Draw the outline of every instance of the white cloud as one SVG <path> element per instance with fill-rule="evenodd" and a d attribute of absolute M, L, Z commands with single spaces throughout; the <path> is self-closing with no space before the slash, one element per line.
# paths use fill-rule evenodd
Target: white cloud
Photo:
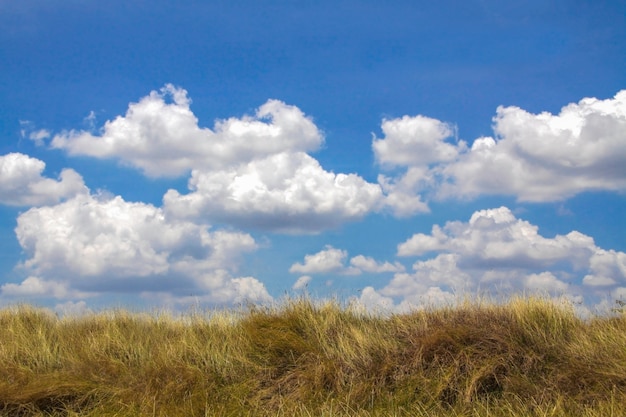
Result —
<path fill-rule="evenodd" d="M 55 305 L 54 309 L 56 313 L 62 316 L 69 317 L 78 317 L 93 313 L 93 311 L 89 308 L 87 306 L 86 302 L 81 300 L 77 302 L 69 301 Z"/>
<path fill-rule="evenodd" d="M 221 302 L 236 300 L 241 297 L 254 298 L 254 294 L 261 298 L 269 297 L 262 283 L 251 277 L 240 278 L 231 276 L 237 269 L 242 254 L 255 250 L 257 245 L 249 234 L 221 230 L 210 232 L 206 226 L 167 218 L 161 209 L 148 204 L 126 202 L 120 197 L 109 198 L 87 195 L 81 195 L 55 206 L 33 208 L 19 216 L 16 234 L 20 244 L 29 257 L 21 267 L 40 277 L 27 280 L 18 286 L 11 284 L 2 288 L 2 294 L 9 295 L 45 288 L 54 289 L 49 296 L 64 298 L 62 291 L 101 292 L 164 292 L 173 294 L 193 292 Z M 62 279 L 65 287 L 54 287 Z"/>
<path fill-rule="evenodd" d="M 385 313 L 390 312 L 394 309 L 394 301 L 391 297 L 387 297 L 383 296 L 372 287 L 369 286 L 362 289 L 360 296 L 352 302 L 354 302 L 370 311 Z"/>
<path fill-rule="evenodd" d="M 355 268 L 356 268 L 363 272 L 368 273 L 375 273 L 396 272 L 400 272 L 405 270 L 404 266 L 397 262 L 393 264 L 388 262 L 380 263 L 372 258 L 361 255 L 358 255 L 350 259 L 350 265 Z"/>
<path fill-rule="evenodd" d="M 370 311 L 385 313 L 405 313 L 416 310 L 433 307 L 451 306 L 458 301 L 458 297 L 451 292 L 445 291 L 438 287 L 423 287 L 419 293 L 413 294 L 413 297 L 407 297 L 397 304 L 394 302 L 394 298 L 383 295 L 385 291 L 378 291 L 370 286 L 363 289 L 360 296 L 354 302 Z"/>
<path fill-rule="evenodd" d="M 91 132 L 96 130 L 96 113 L 92 110 L 83 120 L 83 124 L 87 126 Z"/>
<path fill-rule="evenodd" d="M 378 180 L 385 194 L 384 205 L 395 215 L 399 217 L 407 217 L 418 213 L 429 212 L 429 207 L 420 193 L 436 185 L 437 177 L 436 165 L 444 164 L 455 160 L 459 154 L 468 148 L 464 140 L 454 144 L 449 141 L 454 133 L 453 127 L 438 120 L 419 115 L 414 117 L 407 116 L 397 119 L 383 121 L 381 128 L 384 134 L 383 139 L 373 138 L 372 147 L 377 162 L 384 168 L 405 167 L 404 173 L 392 176 L 380 174 Z"/>
<path fill-rule="evenodd" d="M 358 275 L 364 273 L 375 273 L 398 272 L 404 271 L 404 266 L 397 262 L 393 264 L 387 262 L 381 263 L 370 257 L 359 255 L 351 258 L 348 265 L 346 262 L 348 258 L 348 252 L 345 250 L 337 249 L 329 245 L 322 250 L 314 254 L 305 255 L 304 259 L 304 263 L 294 263 L 288 271 L 292 273 L 316 274 Z"/>
<path fill-rule="evenodd" d="M 445 141 L 454 135 L 453 127 L 438 120 L 419 115 L 414 117 L 407 116 L 397 119 L 383 120 L 381 128 L 385 136 L 383 140 L 374 138 L 372 146 L 376 159 L 380 164 L 395 166 L 426 166 L 436 163 L 451 161 L 455 159 L 461 150 L 465 149 L 466 145 L 463 141 L 456 146 Z"/>
<path fill-rule="evenodd" d="M 568 283 L 558 279 L 555 275 L 550 272 L 543 272 L 538 274 L 532 274 L 527 276 L 524 286 L 528 289 L 543 292 L 550 294 L 565 294 L 568 288 Z"/>
<path fill-rule="evenodd" d="M 590 259 L 590 273 L 584 277 L 583 282 L 587 285 L 597 287 L 610 287 L 616 285 L 619 281 L 618 277 L 626 277 L 626 253 L 613 250 L 605 250 L 598 248 L 593 254 Z"/>
<path fill-rule="evenodd" d="M 401 297 L 405 300 L 414 304 L 418 304 L 424 293 L 431 287 L 444 288 L 448 291 L 457 291 L 461 292 L 467 289 L 473 287 L 472 277 L 467 273 L 458 268 L 457 263 L 459 259 L 458 255 L 452 254 L 441 254 L 434 258 L 416 262 L 413 266 L 414 273 L 397 273 L 390 282 L 381 292 L 384 296 L 397 297 Z"/>
<path fill-rule="evenodd" d="M 564 107 L 558 115 L 548 113 L 532 114 L 516 107 L 499 107 L 494 122 L 494 130 L 497 139 L 481 138 L 474 143 L 471 150 L 443 169 L 443 174 L 450 180 L 441 190 L 441 196 L 473 196 L 481 194 L 502 194 L 515 195 L 520 201 L 550 201 L 561 200 L 582 192 L 598 190 L 626 191 L 626 90 L 622 90 L 612 99 L 602 100 L 587 98 Z"/>
<path fill-rule="evenodd" d="M 64 169 L 60 174 L 58 180 L 41 177 L 46 165 L 43 161 L 20 153 L 11 153 L 0 156 L 0 204 L 15 206 L 36 206 L 48 204 L 52 204 L 75 195 L 88 192 L 81 176 L 72 169 Z"/>
<path fill-rule="evenodd" d="M 381 187 L 367 182 L 355 174 L 334 173 L 324 170 L 317 161 L 307 153 L 318 150 L 324 142 L 323 135 L 310 118 L 299 109 L 277 100 L 269 100 L 257 110 L 256 115 L 217 121 L 213 129 L 199 127 L 197 119 L 190 109 L 190 101 L 185 90 L 167 84 L 160 92 L 153 91 L 137 103 L 131 103 L 126 114 L 106 123 L 98 137 L 87 131 L 70 131 L 55 136 L 51 143 L 53 148 L 65 149 L 72 155 L 87 155 L 99 158 L 116 158 L 127 164 L 140 169 L 148 176 L 178 176 L 191 172 L 188 194 L 182 195 L 177 190 L 169 190 L 164 197 L 165 209 L 171 214 L 183 219 L 214 222 L 226 222 L 239 227 L 249 227 L 289 233 L 314 233 L 360 219 L 378 208 L 383 197 Z"/>
<path fill-rule="evenodd" d="M 22 297 L 30 298 L 33 297 L 52 297 L 58 299 L 64 299 L 82 297 L 89 297 L 91 294 L 84 292 L 76 291 L 71 289 L 66 282 L 61 282 L 50 280 L 48 281 L 31 275 L 19 284 L 8 283 L 0 286 L 0 293 L 4 296 L 21 298 Z"/>
<path fill-rule="evenodd" d="M 44 142 L 44 139 L 48 139 L 51 135 L 49 131 L 45 129 L 40 129 L 29 134 L 29 139 L 30 139 L 35 142 L 36 146 L 43 146 Z"/>
<path fill-rule="evenodd" d="M 51 144 L 53 148 L 64 149 L 73 155 L 85 155 L 100 158 L 115 158 L 140 169 L 151 177 L 183 175 L 193 169 L 218 170 L 234 166 L 281 152 L 305 152 L 317 150 L 324 142 L 323 136 L 312 121 L 297 108 L 276 100 L 270 100 L 260 107 L 255 115 L 217 121 L 213 130 L 199 127 L 197 118 L 190 109 L 191 100 L 187 96 L 187 91 L 168 84 L 158 92 L 153 91 L 137 103 L 131 103 L 125 115 L 105 123 L 100 136 L 95 136 L 86 131 L 70 131 L 55 136 Z"/>
<path fill-rule="evenodd" d="M 404 309 L 424 303 L 425 298 L 451 301 L 456 295 L 476 293 L 498 295 L 515 291 L 534 292 L 577 299 L 584 293 L 591 298 L 600 299 L 610 293 L 615 293 L 626 284 L 626 253 L 610 250 L 605 250 L 596 246 L 592 238 L 576 231 L 550 238 L 539 234 L 538 227 L 526 221 L 516 218 L 507 207 L 476 211 L 468 222 L 452 221 L 442 227 L 435 224 L 430 234 L 417 233 L 398 246 L 398 256 L 432 256 L 415 262 L 412 272 L 398 272 L 388 284 L 376 290 L 376 297 L 390 298 L 399 303 L 394 308 Z M 370 292 L 366 297 L 372 300 L 375 296 Z"/>
<path fill-rule="evenodd" d="M 27 138 L 31 140 L 38 146 L 43 146 L 44 140 L 49 138 L 51 135 L 50 131 L 46 129 L 39 129 L 35 130 L 35 127 L 33 122 L 26 120 L 20 120 L 19 122 L 21 127 L 20 134 L 22 138 Z"/>
<path fill-rule="evenodd" d="M 239 277 L 226 280 L 224 284 L 219 287 L 200 297 L 202 302 L 214 304 L 238 304 L 248 302 L 253 302 L 262 303 L 271 301 L 272 299 L 265 287 L 260 281 L 253 277 Z"/>
<path fill-rule="evenodd" d="M 378 177 L 378 181 L 385 195 L 384 202 L 384 206 L 389 209 L 396 217 L 407 217 L 419 213 L 426 213 L 430 211 L 427 203 L 422 200 L 422 196 L 415 190 L 422 190 L 429 187 L 433 182 L 434 179 L 427 167 L 410 167 L 403 175 L 396 177 L 392 177 L 381 174 Z"/>
<path fill-rule="evenodd" d="M 33 256 L 26 262 L 26 266 L 44 272 L 60 269 L 83 276 L 99 276 L 105 273 L 115 276 L 145 276 L 167 272 L 169 267 L 168 260 L 171 247 L 182 243 L 183 235 L 188 234 L 189 240 L 198 244 L 201 238 L 197 229 L 191 225 L 182 225 L 178 228 L 167 225 L 162 214 L 153 206 L 141 203 L 127 203 L 120 196 L 107 201 L 100 201 L 91 196 L 85 195 L 55 206 L 32 209 L 19 216 L 16 231 L 20 245 Z"/>
<path fill-rule="evenodd" d="M 172 215 L 181 218 L 202 218 L 231 223 L 241 227 L 252 227 L 292 233 L 309 233 L 339 226 L 345 222 L 358 220 L 376 208 L 382 197 L 382 192 L 378 185 L 368 183 L 359 176 L 352 174 L 336 174 L 324 170 L 314 158 L 301 153 L 281 153 L 222 171 L 204 171 L 194 170 L 189 182 L 190 194 L 182 195 L 174 190 L 169 190 L 163 198 L 165 210 Z"/>
<path fill-rule="evenodd" d="M 463 140 L 451 144 L 452 128 L 445 123 L 419 115 L 384 121 L 382 127 L 385 137 L 373 140 L 372 147 L 377 160 L 383 168 L 403 167 L 406 171 L 389 175 L 381 175 L 378 180 L 387 195 L 386 204 L 396 216 L 405 216 L 427 211 L 426 199 L 434 197 L 441 199 L 476 197 L 482 195 L 513 195 L 520 201 L 546 202 L 562 200 L 586 191 L 611 191 L 624 192 L 626 188 L 626 90 L 622 90 L 612 98 L 604 100 L 586 98 L 563 107 L 558 115 L 548 113 L 532 114 L 517 107 L 499 107 L 494 118 L 494 137 L 478 137 L 469 149 Z"/>
<path fill-rule="evenodd" d="M 463 265 L 473 267 L 484 265 L 497 266 L 501 264 L 511 266 L 540 267 L 571 259 L 577 268 L 587 266 L 591 255 L 596 249 L 592 238 L 575 231 L 565 235 L 558 235 L 553 238 L 546 238 L 538 234 L 538 227 L 523 220 L 517 219 L 506 206 L 495 209 L 483 210 L 475 212 L 468 223 L 457 222 L 449 222 L 442 228 L 434 225 L 430 235 L 418 233 L 398 246 L 398 256 L 418 256 L 431 251 L 443 251 L 463 255 Z"/>
<path fill-rule="evenodd" d="M 304 259 L 304 263 L 295 263 L 290 267 L 289 272 L 293 273 L 310 274 L 346 273 L 345 261 L 346 261 L 348 255 L 347 251 L 335 248 L 329 245 L 327 245 L 324 250 L 314 254 L 305 255 Z"/>
<path fill-rule="evenodd" d="M 312 277 L 308 275 L 304 275 L 299 277 L 293 285 L 292 288 L 294 290 L 300 290 L 306 288 L 312 279 Z"/>
<path fill-rule="evenodd" d="M 170 292 L 148 291 L 144 291 L 139 295 L 144 299 L 153 302 L 160 306 L 171 307 L 177 309 L 195 307 L 202 304 L 219 305 L 227 305 L 252 303 L 259 304 L 270 303 L 273 299 L 266 289 L 262 282 L 253 277 L 247 277 L 229 278 L 224 275 L 221 281 L 219 275 L 210 278 L 210 291 L 197 292 L 191 288 L 187 295 Z"/>

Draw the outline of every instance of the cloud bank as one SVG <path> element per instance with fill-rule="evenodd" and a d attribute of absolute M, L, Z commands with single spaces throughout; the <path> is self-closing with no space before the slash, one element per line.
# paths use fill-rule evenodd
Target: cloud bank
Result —
<path fill-rule="evenodd" d="M 361 303 L 405 310 L 428 303 L 449 302 L 464 293 L 472 294 L 481 293 L 497 296 L 506 293 L 517 292 L 538 293 L 543 295 L 564 296 L 581 302 L 585 296 L 602 298 L 608 295 L 617 299 L 626 292 L 626 253 L 612 250 L 605 250 L 595 245 L 593 238 L 576 231 L 552 237 L 545 237 L 540 234 L 537 226 L 518 218 L 506 207 L 476 211 L 468 222 L 452 221 L 442 226 L 434 225 L 430 234 L 417 233 L 397 246 L 398 257 L 422 257 L 412 267 L 413 271 L 396 273 L 390 283 L 377 290 L 370 286 L 361 294 Z"/>
<path fill-rule="evenodd" d="M 239 227 L 253 227 L 291 233 L 314 233 L 360 219 L 375 209 L 383 199 L 380 185 L 368 183 L 356 174 L 333 173 L 325 170 L 307 153 L 319 150 L 324 141 L 322 133 L 300 109 L 277 100 L 269 100 L 258 109 L 255 115 L 218 121 L 213 129 L 199 127 L 197 119 L 190 109 L 190 101 L 185 90 L 168 84 L 158 92 L 154 91 L 136 103 L 131 103 L 126 114 L 106 123 L 98 137 L 87 131 L 69 131 L 55 136 L 51 142 L 52 148 L 65 150 L 71 155 L 83 155 L 99 158 L 114 158 L 139 169 L 148 176 L 181 176 L 190 172 L 189 193 L 181 195 L 177 190 L 169 190 L 164 197 L 164 208 L 172 215 L 182 218 L 229 223 Z"/>
<path fill-rule="evenodd" d="M 169 219 L 162 210 L 149 204 L 127 202 L 118 196 L 113 198 L 90 195 L 79 195 L 67 201 L 53 206 L 32 208 L 18 217 L 16 231 L 17 239 L 28 257 L 21 266 L 31 275 L 20 284 L 6 284 L 1 288 L 3 295 L 40 296 L 46 293 L 57 298 L 71 298 L 98 293 L 115 293 L 132 292 L 150 294 L 166 293 L 182 297 L 190 293 L 215 303 L 227 303 L 237 299 L 248 299 L 252 301 L 265 301 L 271 298 L 261 283 L 252 277 L 235 277 L 242 254 L 256 250 L 257 246 L 253 238 L 245 233 L 220 230 L 211 232 L 206 225 Z"/>
<path fill-rule="evenodd" d="M 399 218 L 430 211 L 428 202 L 470 199 L 486 195 L 514 196 L 518 201 L 539 203 L 562 200 L 586 191 L 626 192 L 626 90 L 605 101 L 589 97 L 563 107 L 558 114 L 533 114 L 517 107 L 499 107 L 493 120 L 493 136 L 468 141 L 459 139 L 454 125 L 419 114 L 381 121 L 382 137 L 372 139 L 372 151 L 380 171 L 376 184 L 367 181 L 356 173 L 335 173 L 324 168 L 312 154 L 324 145 L 324 134 L 300 108 L 270 99 L 253 114 L 216 121 L 213 128 L 202 127 L 192 111 L 187 91 L 169 84 L 128 106 L 126 113 L 106 122 L 98 132 L 70 130 L 54 135 L 44 128 L 27 135 L 33 142 L 76 155 L 118 160 L 150 177 L 188 177 L 188 191 L 166 190 L 160 206 L 91 193 L 80 174 L 71 169 L 63 169 L 55 180 L 44 176 L 45 162 L 18 152 L 0 156 L 0 204 L 30 208 L 18 216 L 15 233 L 26 259 L 18 265 L 23 281 L 0 286 L 2 297 L 53 297 L 73 308 L 77 299 L 124 292 L 170 303 L 264 301 L 272 299 L 258 277 L 239 276 L 238 271 L 246 256 L 258 248 L 251 231 L 299 234 L 319 233 L 364 219 L 368 214 L 388 212 Z M 363 304 L 410 308 L 427 300 L 450 301 L 458 291 L 540 291 L 580 299 L 584 294 L 626 296 L 626 253 L 597 247 L 592 238 L 576 231 L 552 237 L 541 236 L 538 227 L 515 217 L 508 207 L 476 211 L 467 222 L 454 221 L 434 226 L 429 234 L 417 233 L 398 245 L 398 259 L 417 258 L 409 273 L 400 261 L 380 261 L 361 255 L 349 257 L 347 251 L 329 245 L 291 265 L 289 272 L 300 275 L 292 289 L 304 289 L 315 275 L 343 275 L 394 274 L 390 282 L 377 288 L 368 285 L 360 294 Z"/>
<path fill-rule="evenodd" d="M 494 136 L 477 138 L 470 142 L 458 140 L 455 125 L 420 115 L 383 120 L 381 128 L 384 137 L 372 139 L 372 151 L 382 171 L 376 184 L 367 182 L 356 173 L 334 173 L 326 170 L 309 154 L 319 150 L 324 141 L 323 135 L 311 119 L 296 107 L 277 100 L 268 100 L 253 115 L 217 121 L 213 129 L 201 127 L 191 109 L 187 91 L 169 84 L 128 106 L 126 114 L 104 124 L 99 136 L 85 131 L 69 131 L 54 136 L 50 147 L 65 150 L 71 155 L 84 155 L 100 158 L 115 158 L 153 177 L 190 175 L 187 195 L 171 189 L 164 195 L 164 207 L 171 214 L 182 218 L 227 223 L 244 228 L 250 227 L 289 233 L 315 233 L 361 219 L 372 212 L 389 211 L 397 217 L 406 217 L 429 211 L 428 200 L 470 199 L 483 195 L 508 195 L 524 202 L 548 202 L 562 200 L 587 191 L 626 191 L 626 89 L 607 100 L 588 98 L 567 105 L 556 115 L 549 113 L 532 114 L 517 107 L 498 107 L 493 122 Z"/>
<path fill-rule="evenodd" d="M 465 141 L 454 139 L 454 129 L 448 124 L 421 115 L 384 121 L 382 125 L 383 139 L 373 139 L 372 147 L 378 163 L 384 168 L 405 169 L 401 175 L 380 175 L 379 181 L 387 195 L 387 204 L 396 215 L 405 216 L 428 210 L 423 200 L 429 197 L 441 200 L 468 199 L 483 195 L 510 195 L 524 202 L 547 202 L 563 200 L 580 193 L 591 191 L 626 191 L 626 90 L 621 90 L 613 98 L 604 100 L 586 98 L 563 107 L 558 115 L 548 113 L 532 114 L 517 107 L 499 107 L 493 120 L 494 137 L 475 138 L 470 148 Z"/>

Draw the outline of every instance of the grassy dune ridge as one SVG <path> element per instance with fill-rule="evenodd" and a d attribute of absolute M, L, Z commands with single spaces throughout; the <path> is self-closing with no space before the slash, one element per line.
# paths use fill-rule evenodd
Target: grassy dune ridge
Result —
<path fill-rule="evenodd" d="M 58 318 L 50 312 L 25 305 L 0 310 L 0 416 L 378 416 L 626 416 L 626 313 L 581 320 L 570 306 L 538 298 L 514 298 L 506 303 L 468 302 L 455 306 L 389 316 L 372 315 L 334 302 L 317 302 L 307 299 L 291 299 L 273 307 L 251 307 L 238 311 L 194 312 L 179 317 L 164 313 L 146 314 L 118 310 L 77 317 Z"/>

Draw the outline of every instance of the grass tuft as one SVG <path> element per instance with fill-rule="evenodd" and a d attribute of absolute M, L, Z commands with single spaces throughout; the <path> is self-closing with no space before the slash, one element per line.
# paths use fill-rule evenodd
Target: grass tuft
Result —
<path fill-rule="evenodd" d="M 0 311 L 0 416 L 513 416 L 626 416 L 626 313 L 581 320 L 569 305 L 538 298 L 514 298 L 503 304 L 479 301 L 388 316 L 368 314 L 334 301 L 320 302 L 297 298 L 272 307 L 250 307 L 243 311 L 196 312 L 181 316 L 113 311 L 79 317 L 61 317 L 25 304 Z"/>

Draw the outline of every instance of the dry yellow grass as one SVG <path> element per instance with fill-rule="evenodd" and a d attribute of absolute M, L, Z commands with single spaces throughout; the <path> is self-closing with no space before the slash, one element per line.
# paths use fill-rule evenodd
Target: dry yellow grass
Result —
<path fill-rule="evenodd" d="M 288 300 L 276 307 L 252 307 L 244 311 L 193 313 L 181 317 L 164 314 L 131 313 L 119 310 L 80 317 L 59 318 L 48 312 L 25 305 L 0 310 L 0 415 L 13 416 L 373 416 L 626 416 L 626 314 L 581 320 L 569 306 L 535 298 L 518 298 L 503 304 L 468 302 L 457 306 L 383 317 L 366 314 L 334 302 L 316 303 L 306 299 Z"/>

